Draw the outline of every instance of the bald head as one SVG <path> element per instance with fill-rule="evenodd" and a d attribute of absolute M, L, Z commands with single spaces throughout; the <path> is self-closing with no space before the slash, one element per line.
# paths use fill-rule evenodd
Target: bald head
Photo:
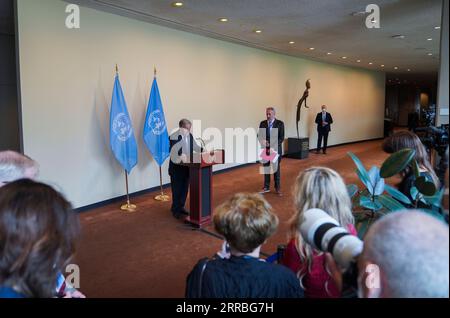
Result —
<path fill-rule="evenodd" d="M 449 230 L 448 226 L 423 212 L 409 210 L 390 214 L 382 218 L 371 227 L 364 241 L 364 249 L 360 263 L 360 272 L 365 269 L 368 264 L 375 264 L 380 268 L 381 288 L 378 297 L 402 298 L 407 297 L 449 297 Z"/>
<path fill-rule="evenodd" d="M 25 178 L 33 179 L 37 177 L 39 171 L 39 167 L 37 162 L 26 156 L 16 152 L 7 150 L 9 151 L 0 151 L 0 187 L 6 183 Z"/>

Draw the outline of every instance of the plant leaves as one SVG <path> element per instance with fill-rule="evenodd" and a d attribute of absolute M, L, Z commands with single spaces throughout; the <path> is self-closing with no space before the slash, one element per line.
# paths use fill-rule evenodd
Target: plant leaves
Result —
<path fill-rule="evenodd" d="M 351 152 L 348 152 L 348 154 L 354 162 L 357 168 L 357 174 L 359 171 L 359 174 L 358 175 L 361 180 L 366 186 L 367 187 L 366 181 L 367 182 L 369 181 L 369 177 L 366 170 L 364 166 L 360 160 L 356 155 Z"/>
<path fill-rule="evenodd" d="M 356 170 L 356 173 L 359 178 L 362 182 L 366 188 L 368 193 L 372 194 L 370 193 L 374 190 L 371 189 L 372 187 L 369 179 L 367 173 L 363 174 L 358 170 Z"/>
<path fill-rule="evenodd" d="M 357 191 L 358 193 L 358 189 L 357 185 L 353 184 L 350 184 L 345 187 L 347 187 L 347 191 L 351 199 L 352 198 L 356 195 Z"/>
<path fill-rule="evenodd" d="M 414 159 L 413 159 L 410 164 L 412 167 L 413 172 L 415 177 L 416 178 L 420 177 L 420 169 L 416 160 Z"/>
<path fill-rule="evenodd" d="M 390 211 L 393 211 L 404 210 L 405 208 L 401 203 L 391 197 L 387 195 L 379 195 L 381 196 L 377 197 L 378 201 L 387 209 Z"/>
<path fill-rule="evenodd" d="M 427 181 L 427 180 L 425 176 L 421 176 L 415 180 L 414 184 L 418 191 L 421 193 L 426 196 L 434 196 L 436 193 L 436 187 L 433 182 Z"/>
<path fill-rule="evenodd" d="M 407 148 L 401 150 L 394 153 L 385 160 L 382 165 L 380 172 L 380 176 L 384 178 L 388 178 L 393 176 L 405 169 L 410 162 L 415 156 L 415 150 Z"/>
<path fill-rule="evenodd" d="M 441 207 L 442 198 L 444 193 L 444 188 L 440 189 L 442 190 L 436 192 L 435 195 L 431 196 L 424 196 L 423 199 L 428 203 L 426 204 L 432 205 L 436 207 Z"/>
<path fill-rule="evenodd" d="M 405 195 L 401 192 L 395 188 L 391 186 L 386 184 L 385 187 L 386 192 L 396 199 L 405 204 L 412 204 L 411 200 Z"/>
<path fill-rule="evenodd" d="M 366 217 L 363 219 L 356 225 L 358 236 L 361 239 L 363 239 L 369 228 L 374 218 Z"/>
<path fill-rule="evenodd" d="M 418 195 L 420 195 L 420 194 L 418 190 L 414 185 L 412 188 L 411 186 L 410 192 L 411 196 L 414 201 L 418 199 Z"/>
<path fill-rule="evenodd" d="M 371 188 L 369 188 L 369 192 L 373 195 L 378 196 L 376 195 L 381 195 L 384 191 L 384 179 L 380 177 L 380 171 L 378 167 L 374 166 L 368 172 L 369 179 L 371 186 Z"/>
<path fill-rule="evenodd" d="M 376 201 L 372 201 L 370 197 L 364 196 L 362 196 L 361 195 L 359 204 L 363 207 L 371 210 L 376 211 L 380 210 L 383 206 L 378 202 Z"/>

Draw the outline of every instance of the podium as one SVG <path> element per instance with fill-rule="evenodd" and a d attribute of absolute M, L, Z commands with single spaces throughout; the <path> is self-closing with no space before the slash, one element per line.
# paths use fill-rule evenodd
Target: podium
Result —
<path fill-rule="evenodd" d="M 194 153 L 190 163 L 184 163 L 183 165 L 188 166 L 190 171 L 190 184 L 189 188 L 190 204 L 190 213 L 185 221 L 195 227 L 200 228 L 211 223 L 212 201 L 213 196 L 212 183 L 212 167 L 217 164 L 223 164 L 225 160 L 225 154 L 224 150 L 216 150 L 212 156 L 209 152 L 199 153 Z"/>

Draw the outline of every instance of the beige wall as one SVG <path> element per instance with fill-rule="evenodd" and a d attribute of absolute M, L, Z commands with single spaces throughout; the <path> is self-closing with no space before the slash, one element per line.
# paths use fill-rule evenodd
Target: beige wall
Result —
<path fill-rule="evenodd" d="M 18 0 L 18 9 L 24 151 L 41 163 L 41 179 L 56 186 L 64 192 L 77 208 L 121 195 L 125 193 L 123 171 L 113 157 L 109 147 L 109 114 L 115 63 L 119 65 L 122 85 L 134 126 L 139 148 L 139 163 L 130 175 L 130 191 L 134 192 L 155 186 L 159 183 L 157 166 L 145 148 L 141 137 L 154 66 L 158 67 L 158 82 L 169 128 L 174 128 L 181 117 L 202 120 L 202 127 L 216 127 L 223 131 L 226 127 L 256 127 L 264 117 L 265 106 L 277 106 L 279 118 L 286 122 L 287 137 L 295 137 L 295 106 L 304 89 L 304 81 L 311 78 L 312 88 L 308 102 L 311 107 L 303 118 L 301 134 L 310 136 L 314 145 L 316 136 L 313 118 L 323 104 L 327 104 L 335 120 L 329 144 L 342 143 L 382 137 L 383 128 L 385 73 L 345 67 L 281 55 L 170 29 L 86 8 L 81 8 L 81 30 L 70 30 L 64 27 L 66 3 L 58 0 Z M 168 182 L 167 161 L 163 168 L 164 182 Z"/>

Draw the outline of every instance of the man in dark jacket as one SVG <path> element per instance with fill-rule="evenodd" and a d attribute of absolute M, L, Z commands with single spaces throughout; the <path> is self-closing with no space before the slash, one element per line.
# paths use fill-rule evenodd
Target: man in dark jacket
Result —
<path fill-rule="evenodd" d="M 267 157 L 271 157 L 271 149 L 275 150 L 278 156 L 276 161 L 268 161 L 262 165 L 264 165 L 264 186 L 261 192 L 262 194 L 270 192 L 270 174 L 268 170 L 272 167 L 274 178 L 276 193 L 281 196 L 281 190 L 280 177 L 281 173 L 280 168 L 280 164 L 282 153 L 282 144 L 284 140 L 285 130 L 283 121 L 279 120 L 275 118 L 276 112 L 273 106 L 266 109 L 266 114 L 267 120 L 262 121 L 259 126 L 259 140 L 262 146 L 266 151 Z"/>
<path fill-rule="evenodd" d="M 318 137 L 316 153 L 320 153 L 322 141 L 322 139 L 324 140 L 323 149 L 323 153 L 326 154 L 328 135 L 331 130 L 331 125 L 333 121 L 331 114 L 326 111 L 327 109 L 326 105 L 322 105 L 321 110 L 322 108 L 322 112 L 318 113 L 316 117 L 315 122 L 317 125 Z"/>
<path fill-rule="evenodd" d="M 195 142 L 191 133 L 190 133 L 192 125 L 190 121 L 186 119 L 182 119 L 179 123 L 179 130 L 174 133 L 170 136 L 170 154 L 169 173 L 171 181 L 172 197 L 172 204 L 171 211 L 174 217 L 178 219 L 189 214 L 184 208 L 189 188 L 189 168 L 182 163 L 190 162 L 194 152 L 202 152 L 202 148 Z"/>

